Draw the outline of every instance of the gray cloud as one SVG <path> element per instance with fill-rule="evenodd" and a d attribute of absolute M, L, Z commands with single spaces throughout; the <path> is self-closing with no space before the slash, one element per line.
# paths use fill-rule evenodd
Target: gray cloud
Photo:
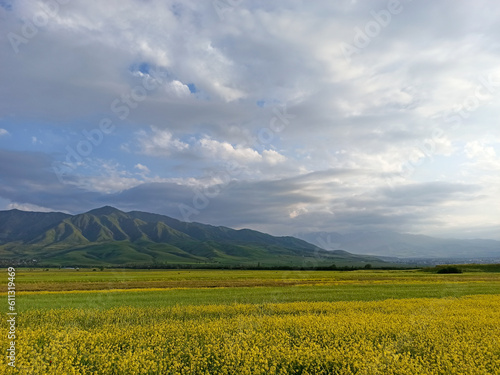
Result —
<path fill-rule="evenodd" d="M 417 206 L 430 206 L 437 205 L 458 199 L 458 200 L 469 199 L 482 190 L 479 185 L 442 182 L 432 182 L 430 183 L 415 184 L 397 187 L 392 189 L 388 188 L 383 188 L 383 195 L 387 203 L 394 205 Z"/>

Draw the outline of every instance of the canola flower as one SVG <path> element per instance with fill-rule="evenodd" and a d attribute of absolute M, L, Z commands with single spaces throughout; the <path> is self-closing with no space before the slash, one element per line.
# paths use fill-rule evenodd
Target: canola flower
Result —
<path fill-rule="evenodd" d="M 359 374 L 367 375 L 384 374 L 500 374 L 500 295 L 482 295 L 458 298 L 426 299 L 408 299 L 362 302 L 301 302 L 274 304 L 250 304 L 183 306 L 152 308 L 119 307 L 107 310 L 87 309 L 34 310 L 20 314 L 18 318 L 18 356 L 15 371 L 2 367 L 0 373 L 29 374 L 240 374 Z"/>

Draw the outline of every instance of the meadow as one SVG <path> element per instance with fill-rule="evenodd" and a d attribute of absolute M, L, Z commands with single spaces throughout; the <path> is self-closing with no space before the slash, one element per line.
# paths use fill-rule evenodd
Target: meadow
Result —
<path fill-rule="evenodd" d="M 344 272 L 336 271 L 149 270 L 18 270 L 17 277 L 18 337 L 16 370 L 3 366 L 1 371 L 18 374 L 496 374 L 500 372 L 500 274 L 479 268 L 460 274 L 445 275 L 421 270 L 388 271 L 370 270 Z M 6 352 L 7 342 L 3 339 L 2 348 Z"/>

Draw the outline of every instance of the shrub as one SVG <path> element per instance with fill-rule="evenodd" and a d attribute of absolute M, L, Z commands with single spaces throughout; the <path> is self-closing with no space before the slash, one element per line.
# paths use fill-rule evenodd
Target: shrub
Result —
<path fill-rule="evenodd" d="M 443 268 L 442 268 L 437 271 L 438 274 L 453 274 L 462 273 L 462 270 L 456 267 L 452 266 L 448 266 Z"/>

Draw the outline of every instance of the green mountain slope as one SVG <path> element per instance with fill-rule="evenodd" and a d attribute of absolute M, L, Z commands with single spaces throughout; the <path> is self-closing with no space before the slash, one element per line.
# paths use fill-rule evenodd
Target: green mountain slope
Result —
<path fill-rule="evenodd" d="M 15 209 L 8 211 L 0 211 L 0 244 L 10 241 L 23 240 L 30 240 L 39 234 L 39 233 L 48 229 L 54 225 L 71 216 L 67 214 L 56 212 L 51 213 L 37 212 L 27 212 Z"/>
<path fill-rule="evenodd" d="M 38 262 L 36 264 L 70 266 L 108 266 L 113 265 L 138 266 L 178 264 L 204 265 L 289 266 L 328 266 L 334 263 L 338 266 L 371 264 L 380 265 L 385 264 L 376 258 L 359 256 L 347 253 L 328 252 L 302 240 L 292 237 L 278 237 L 247 229 L 237 230 L 198 223 L 187 223 L 166 216 L 135 211 L 126 213 L 111 207 L 107 206 L 74 216 L 59 213 L 43 214 L 15 210 L 7 211 L 0 211 L 0 259 L 4 260 Z"/>

